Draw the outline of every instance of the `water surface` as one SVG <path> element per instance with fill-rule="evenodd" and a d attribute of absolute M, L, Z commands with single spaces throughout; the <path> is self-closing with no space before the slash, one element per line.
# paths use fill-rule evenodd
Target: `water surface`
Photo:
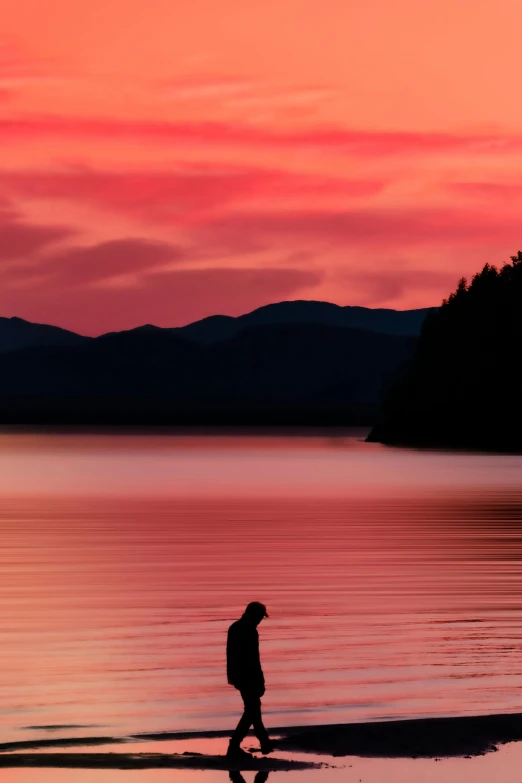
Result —
<path fill-rule="evenodd" d="M 0 730 L 4 740 L 70 734 L 125 734 L 143 731 L 221 729 L 233 725 L 240 710 L 236 692 L 227 685 L 224 671 L 226 629 L 251 599 L 266 602 L 271 617 L 260 626 L 261 650 L 267 683 L 265 710 L 269 726 L 522 710 L 522 457 L 392 449 L 362 442 L 362 432 L 312 437 L 4 434 L 0 436 L 0 670 Z"/>

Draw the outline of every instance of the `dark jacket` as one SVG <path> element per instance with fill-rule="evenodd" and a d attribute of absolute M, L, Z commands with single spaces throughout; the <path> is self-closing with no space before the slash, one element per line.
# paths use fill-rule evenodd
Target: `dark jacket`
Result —
<path fill-rule="evenodd" d="M 256 626 L 243 617 L 231 625 L 228 631 L 227 644 L 227 674 L 228 682 L 240 690 L 247 688 L 264 689 L 264 677 L 260 662 L 259 647 L 259 638 Z"/>

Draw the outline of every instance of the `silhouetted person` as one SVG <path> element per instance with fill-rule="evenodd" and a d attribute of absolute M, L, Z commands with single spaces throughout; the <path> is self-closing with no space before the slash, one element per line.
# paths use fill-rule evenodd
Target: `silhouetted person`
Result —
<path fill-rule="evenodd" d="M 252 725 L 261 746 L 261 753 L 270 753 L 274 747 L 262 722 L 261 707 L 261 699 L 265 691 L 265 683 L 259 655 L 259 640 L 257 627 L 264 617 L 268 617 L 266 607 L 258 602 L 250 602 L 241 618 L 229 627 L 227 641 L 227 674 L 228 682 L 239 690 L 244 703 L 244 712 L 232 736 L 227 753 L 228 756 L 252 758 L 240 746 Z"/>

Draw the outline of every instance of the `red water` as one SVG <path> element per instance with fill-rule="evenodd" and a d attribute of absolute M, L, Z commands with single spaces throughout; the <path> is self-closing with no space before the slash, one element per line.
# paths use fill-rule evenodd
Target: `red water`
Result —
<path fill-rule="evenodd" d="M 522 457 L 397 450 L 363 443 L 354 436 L 289 438 L 137 436 L 7 435 L 0 437 L 0 671 L 0 730 L 3 740 L 54 736 L 42 726 L 79 726 L 68 733 L 113 735 L 144 731 L 227 728 L 237 720 L 239 704 L 223 673 L 226 630 L 250 599 L 266 602 L 271 617 L 259 627 L 267 690 L 263 706 L 271 726 L 430 715 L 522 710 Z"/>

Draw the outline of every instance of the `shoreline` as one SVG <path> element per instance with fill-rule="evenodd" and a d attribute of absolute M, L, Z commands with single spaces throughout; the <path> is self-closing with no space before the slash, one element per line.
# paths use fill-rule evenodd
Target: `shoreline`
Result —
<path fill-rule="evenodd" d="M 12 767 L 49 767 L 134 769 L 157 768 L 230 769 L 282 770 L 316 768 L 317 762 L 296 761 L 277 757 L 278 751 L 320 755 L 334 757 L 353 756 L 372 758 L 440 758 L 479 756 L 497 750 L 499 745 L 522 740 L 522 712 L 474 716 L 410 719 L 364 723 L 332 724 L 270 728 L 271 735 L 278 737 L 274 756 L 237 762 L 220 755 L 208 755 L 191 752 L 179 753 L 123 752 L 58 752 L 57 749 L 83 746 L 122 745 L 139 742 L 146 746 L 148 742 L 227 738 L 231 732 L 225 731 L 138 733 L 122 737 L 107 736 L 33 740 L 0 744 L 0 768 Z M 56 752 L 34 753 L 38 750 L 56 749 Z"/>
<path fill-rule="evenodd" d="M 339 724 L 309 727 L 302 729 L 288 729 L 278 745 L 278 749 L 304 753 L 325 754 L 335 757 L 344 756 L 355 756 L 373 758 L 440 758 L 477 756 L 496 751 L 499 745 L 522 740 L 522 713 L 497 714 L 473 716 L 406 719 L 365 723 Z"/>
<path fill-rule="evenodd" d="M 30 423 L 26 424 L 4 423 L 0 422 L 0 435 L 48 434 L 55 435 L 121 435 L 208 436 L 239 436 L 274 437 L 288 436 L 303 437 L 330 437 L 334 436 L 345 437 L 355 436 L 365 443 L 372 427 L 371 423 L 362 424 L 328 423 L 265 424 L 253 423 L 210 424 L 136 423 L 119 424 L 103 423 L 99 424 L 81 423 Z"/>
<path fill-rule="evenodd" d="M 222 755 L 209 755 L 188 752 L 167 754 L 155 753 L 72 753 L 32 754 L 34 753 L 0 755 L 0 768 L 38 768 L 137 770 L 160 769 L 223 770 L 234 771 L 295 771 L 317 769 L 327 765 L 311 762 L 273 758 L 257 757 L 236 760 Z"/>

